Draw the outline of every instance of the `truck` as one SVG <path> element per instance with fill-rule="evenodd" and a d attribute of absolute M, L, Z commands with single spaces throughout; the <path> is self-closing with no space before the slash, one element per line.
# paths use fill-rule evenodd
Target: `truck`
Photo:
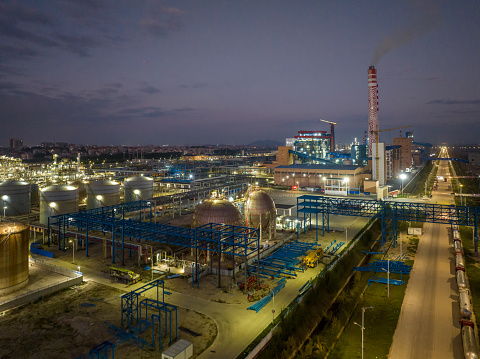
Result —
<path fill-rule="evenodd" d="M 308 253 L 303 259 L 302 261 L 303 265 L 310 268 L 314 268 L 317 264 L 319 259 L 323 256 L 324 252 L 322 248 L 318 248 L 320 249 L 313 250 Z"/>
<path fill-rule="evenodd" d="M 112 266 L 108 269 L 110 269 L 110 275 L 115 278 L 115 280 L 119 279 L 119 280 L 123 281 L 127 284 L 133 284 L 139 281 L 140 279 L 140 275 L 132 271 L 122 268 Z"/>

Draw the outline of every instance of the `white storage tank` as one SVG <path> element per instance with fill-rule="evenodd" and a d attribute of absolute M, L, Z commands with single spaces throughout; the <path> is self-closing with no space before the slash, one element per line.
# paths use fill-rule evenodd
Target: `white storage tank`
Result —
<path fill-rule="evenodd" d="M 179 339 L 179 340 L 162 352 L 162 359 L 187 359 L 193 356 L 193 344 L 183 339 Z"/>
<path fill-rule="evenodd" d="M 99 180 L 94 182 L 89 183 L 86 187 L 87 197 L 87 209 L 91 209 L 96 208 L 114 205 L 120 203 L 120 183 L 110 180 Z"/>
<path fill-rule="evenodd" d="M 1 202 L 0 213 L 1 215 L 12 216 L 26 214 L 30 214 L 31 202 L 31 185 L 27 182 L 12 180 L 7 180 L 7 181 L 0 183 L 0 204 Z"/>
<path fill-rule="evenodd" d="M 63 214 L 78 212 L 79 189 L 73 186 L 65 184 L 57 184 L 59 185 L 54 185 L 44 188 L 40 191 L 40 223 L 44 224 L 48 224 L 48 217 Z"/>
<path fill-rule="evenodd" d="M 142 175 L 136 175 L 126 179 L 124 182 L 124 202 L 130 202 L 149 199 L 153 197 L 153 179 Z"/>

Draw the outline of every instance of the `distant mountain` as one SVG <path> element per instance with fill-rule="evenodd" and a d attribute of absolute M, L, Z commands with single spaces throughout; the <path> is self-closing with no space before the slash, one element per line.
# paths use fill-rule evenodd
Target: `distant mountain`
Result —
<path fill-rule="evenodd" d="M 260 147 L 275 146 L 280 146 L 284 145 L 284 143 L 279 141 L 268 139 L 270 140 L 258 140 L 248 144 L 247 146 L 256 146 Z"/>

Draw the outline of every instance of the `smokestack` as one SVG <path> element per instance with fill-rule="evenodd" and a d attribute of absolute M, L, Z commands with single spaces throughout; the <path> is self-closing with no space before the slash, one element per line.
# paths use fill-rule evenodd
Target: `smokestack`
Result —
<path fill-rule="evenodd" d="M 372 146 L 376 141 L 376 133 L 371 131 L 378 131 L 378 93 L 377 72 L 374 66 L 370 66 L 368 70 L 368 128 L 368 155 L 372 157 Z"/>

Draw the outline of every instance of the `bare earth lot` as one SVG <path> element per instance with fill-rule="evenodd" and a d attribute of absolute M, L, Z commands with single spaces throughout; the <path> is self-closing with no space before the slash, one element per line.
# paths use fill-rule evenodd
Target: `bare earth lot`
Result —
<path fill-rule="evenodd" d="M 121 301 L 119 297 L 123 292 L 117 289 L 92 282 L 85 282 L 80 286 L 75 286 L 58 293 L 39 300 L 35 303 L 6 312 L 0 317 L 0 358 L 75 358 L 87 352 L 97 345 L 106 340 L 114 340 L 114 335 L 107 331 L 106 321 L 120 328 Z M 178 327 L 182 326 L 201 334 L 198 338 L 179 330 L 177 336 L 194 343 L 194 358 L 209 346 L 216 336 L 217 332 L 215 323 L 209 318 L 201 314 L 186 309 L 178 308 Z M 160 355 L 158 348 L 148 348 L 141 349 L 129 343 L 125 343 L 115 348 L 115 358 L 154 358 Z M 144 340 L 151 341 L 151 328 L 140 335 Z M 168 338 L 163 338 L 162 344 L 164 350 L 168 345 Z M 93 304 L 95 306 L 81 306 L 86 303 Z"/>

